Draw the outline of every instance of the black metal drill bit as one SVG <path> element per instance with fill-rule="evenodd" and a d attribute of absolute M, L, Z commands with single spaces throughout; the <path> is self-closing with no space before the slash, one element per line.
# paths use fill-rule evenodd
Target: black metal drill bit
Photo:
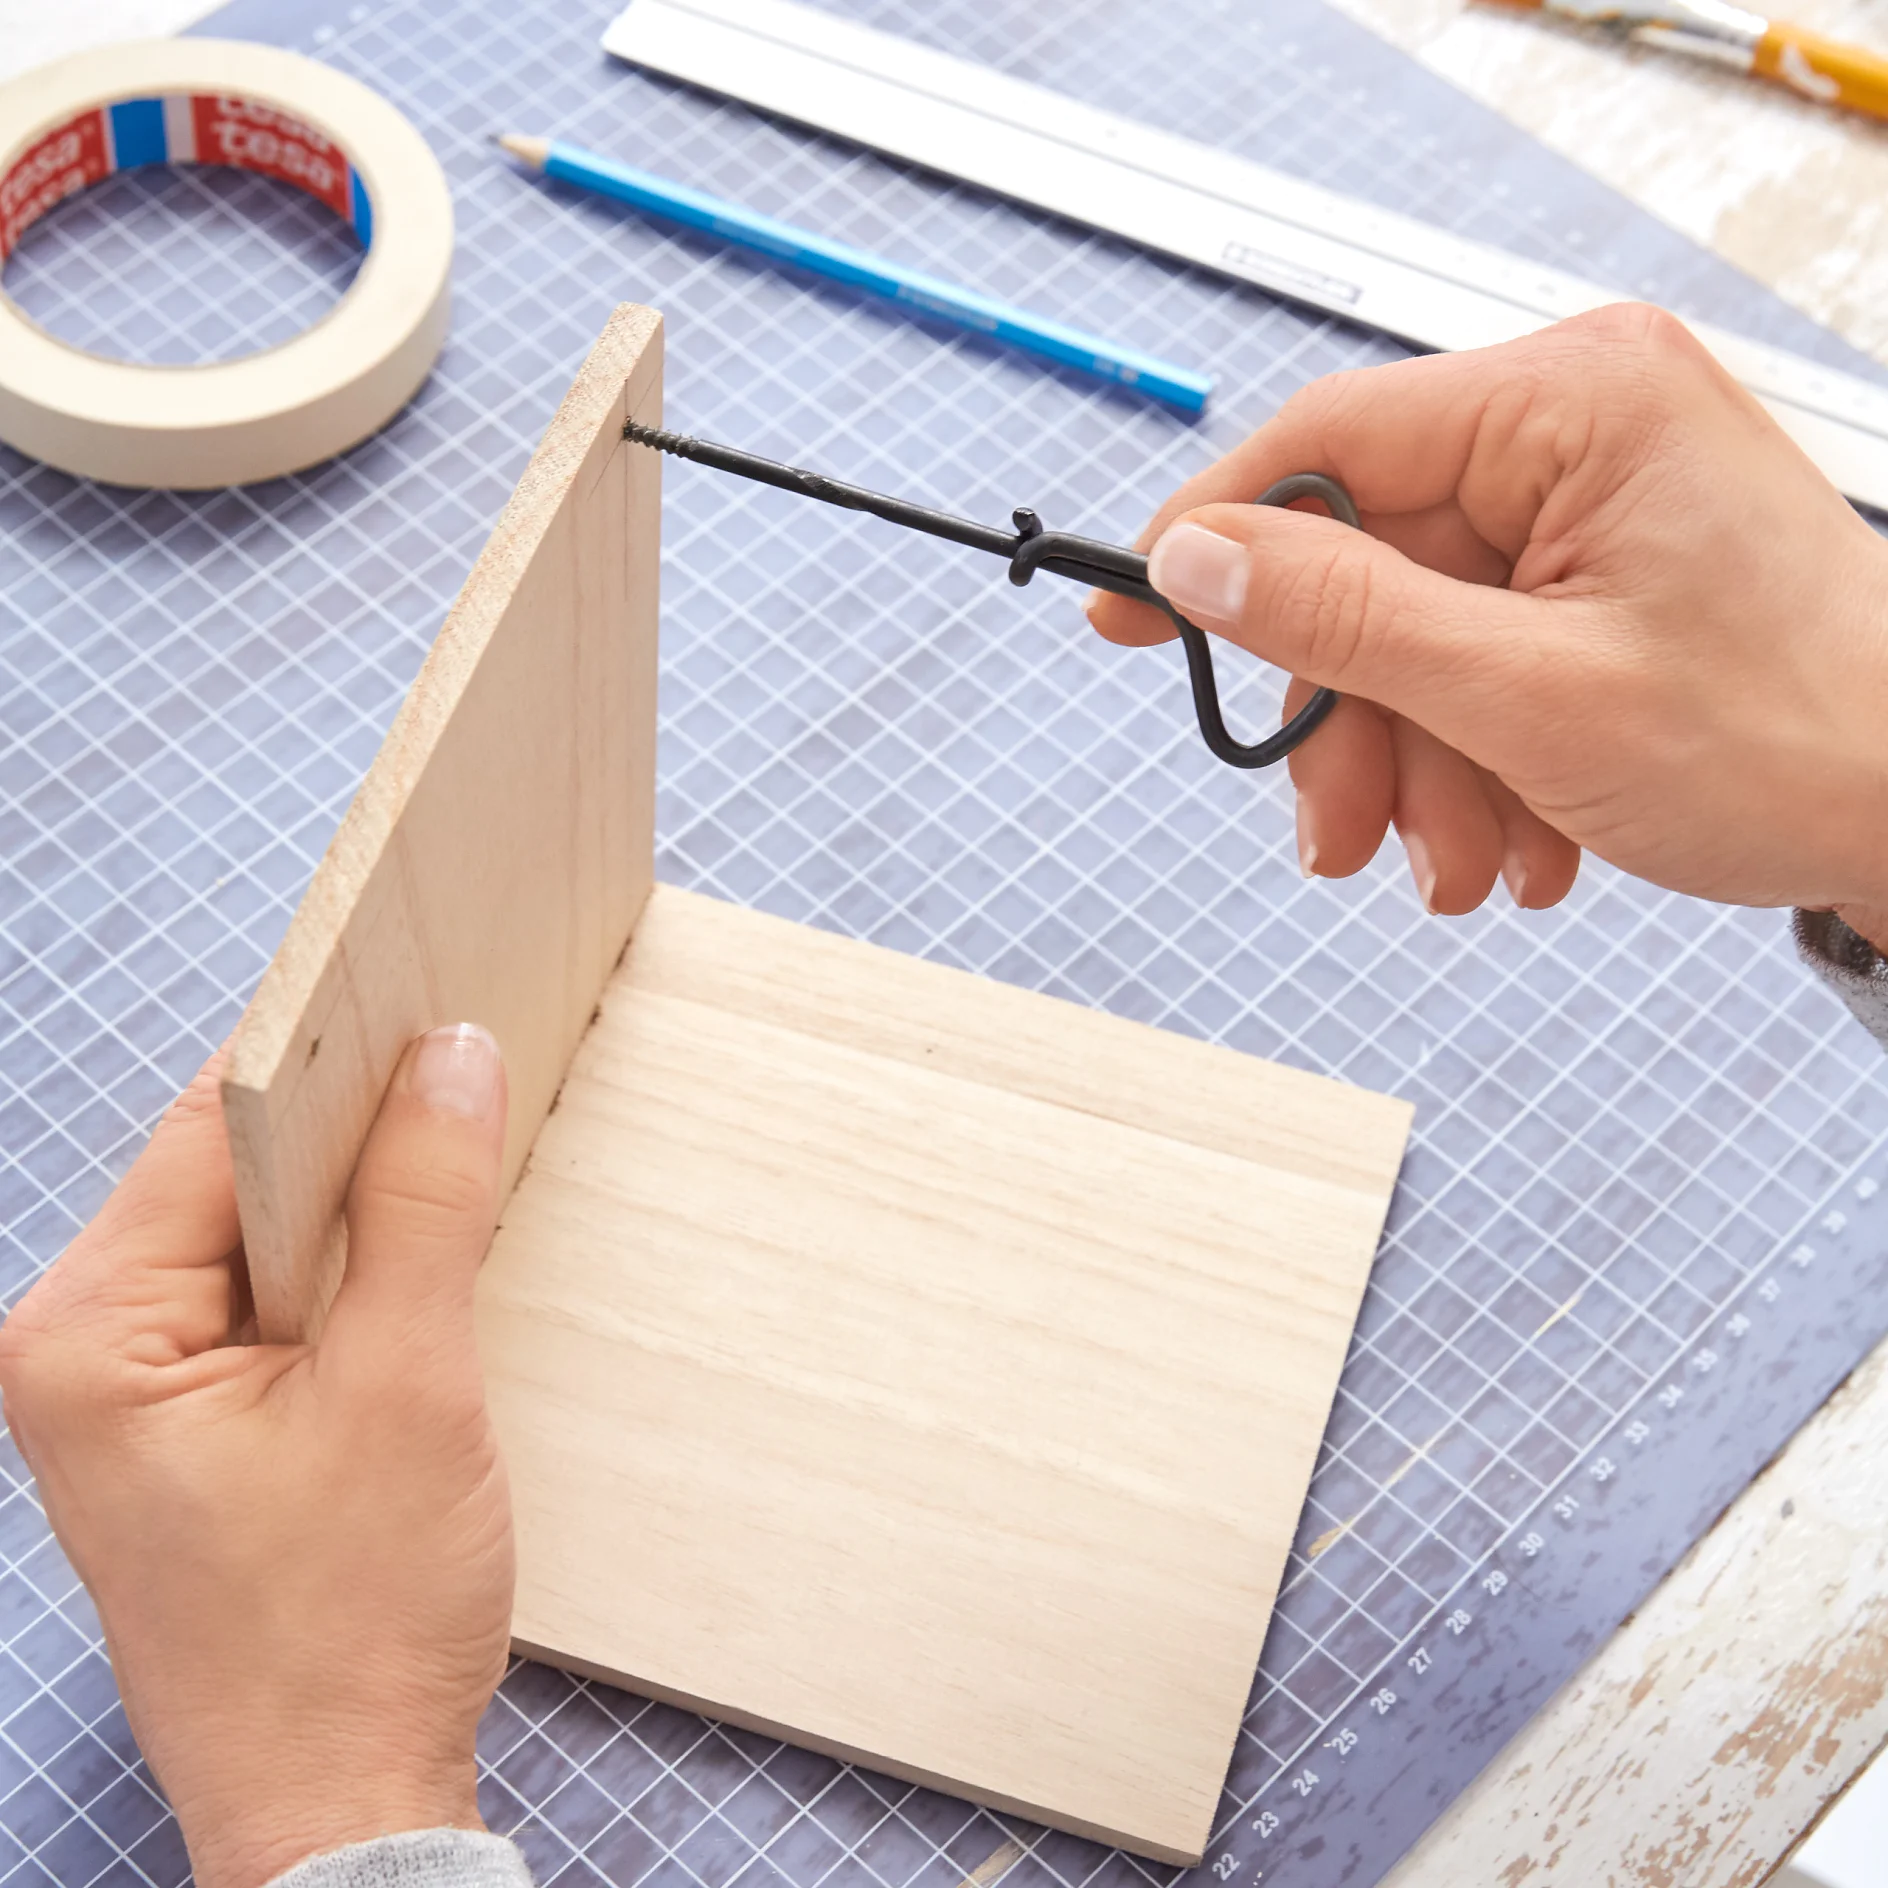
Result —
<path fill-rule="evenodd" d="M 1243 768 L 1267 767 L 1290 753 L 1321 724 L 1339 699 L 1334 691 L 1321 687 L 1278 731 L 1250 745 L 1236 741 L 1225 727 L 1207 635 L 1173 608 L 1147 581 L 1147 557 L 1130 549 L 1077 535 L 1046 530 L 1034 510 L 1021 506 L 1012 513 L 1013 529 L 1006 531 L 727 446 L 631 422 L 624 427 L 624 438 L 660 451 L 1005 558 L 1012 583 L 1024 586 L 1039 570 L 1153 605 L 1174 621 L 1185 651 L 1197 720 L 1208 750 L 1227 764 Z M 1255 502 L 1282 507 L 1303 496 L 1321 499 L 1346 525 L 1358 526 L 1356 509 L 1342 485 L 1320 474 L 1298 474 L 1277 483 Z"/>

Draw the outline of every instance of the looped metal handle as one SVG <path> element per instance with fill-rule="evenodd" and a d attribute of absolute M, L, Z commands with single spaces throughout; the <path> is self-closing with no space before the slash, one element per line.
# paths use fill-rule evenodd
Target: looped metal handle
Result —
<path fill-rule="evenodd" d="M 1318 687 L 1304 706 L 1274 733 L 1252 744 L 1239 743 L 1229 732 L 1223 716 L 1208 636 L 1156 594 L 1155 599 L 1178 628 L 1186 657 L 1196 716 L 1202 737 L 1214 756 L 1233 767 L 1253 769 L 1269 766 L 1286 757 L 1324 722 L 1340 698 L 1332 688 Z M 1323 500 L 1337 519 L 1354 528 L 1361 528 L 1358 512 L 1348 492 L 1338 481 L 1319 473 L 1300 473 L 1281 480 L 1256 499 L 1256 504 L 1283 507 L 1304 496 Z"/>

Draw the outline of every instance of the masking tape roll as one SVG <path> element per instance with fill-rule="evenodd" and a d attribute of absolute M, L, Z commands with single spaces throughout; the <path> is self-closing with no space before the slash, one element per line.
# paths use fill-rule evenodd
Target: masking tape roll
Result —
<path fill-rule="evenodd" d="M 417 391 L 439 354 L 447 328 L 453 225 L 447 180 L 425 140 L 391 104 L 342 73 L 280 49 L 238 42 L 182 38 L 121 44 L 73 56 L 0 86 L 0 265 L 28 225 L 62 199 L 115 171 L 160 162 L 216 163 L 251 170 L 298 185 L 351 223 L 367 252 L 351 285 L 324 317 L 286 343 L 240 359 L 200 365 L 148 366 L 101 358 L 61 342 L 0 295 L 0 440 L 66 471 L 120 485 L 202 489 L 275 477 L 330 458 L 383 426 Z"/>

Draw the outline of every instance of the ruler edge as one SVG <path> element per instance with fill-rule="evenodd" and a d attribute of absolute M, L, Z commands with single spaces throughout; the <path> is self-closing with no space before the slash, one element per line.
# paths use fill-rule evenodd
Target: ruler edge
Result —
<path fill-rule="evenodd" d="M 1032 83 L 791 0 L 631 0 L 607 24 L 600 41 L 606 53 L 956 181 L 1076 222 L 1423 349 L 1450 351 L 1531 332 L 1587 308 L 1628 299 L 1563 272 L 1076 100 Z M 853 85 L 915 90 L 914 81 L 874 61 L 916 68 L 933 109 L 991 117 L 1019 136 L 1050 139 L 1015 108 L 1040 101 L 1050 121 L 1069 120 L 1235 179 L 1242 198 L 1144 163 L 1135 166 L 1178 201 L 1193 204 L 1210 194 L 1227 202 L 1229 213 L 1258 218 L 1306 241 L 1356 254 L 1377 270 L 1427 276 L 1442 296 L 1480 315 L 1484 332 L 1473 340 L 1451 339 L 1420 318 L 1399 321 L 1394 312 L 1317 294 L 1299 275 L 1240 269 L 1066 205 L 893 145 L 860 130 L 843 109 L 818 117 L 822 88 L 801 85 L 792 104 L 716 73 L 713 61 L 680 62 L 637 43 L 643 26 L 659 15 L 700 37 L 743 39 L 847 75 Z M 1888 510 L 1888 389 L 1699 320 L 1686 323 L 1836 485 L 1858 503 Z M 1125 161 L 1063 136 L 1054 140 L 1097 169 Z M 1525 278 L 1533 294 L 1463 278 L 1462 263 L 1483 274 Z M 1348 229 L 1311 231 L 1301 219 L 1314 214 Z M 968 103 L 951 88 L 966 85 L 992 96 Z M 1297 216 L 1249 203 L 1261 193 Z M 781 37 L 810 26 L 812 45 Z M 820 42 L 836 42 L 847 54 L 842 60 Z M 1875 424 L 1857 423 L 1872 408 Z M 1360 228 L 1380 240 L 1358 240 Z"/>

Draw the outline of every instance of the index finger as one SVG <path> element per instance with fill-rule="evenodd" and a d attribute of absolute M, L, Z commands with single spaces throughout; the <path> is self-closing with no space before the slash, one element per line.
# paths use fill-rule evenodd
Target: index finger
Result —
<path fill-rule="evenodd" d="M 1249 500 L 1289 473 L 1312 472 L 1334 477 L 1348 489 L 1370 534 L 1398 542 L 1398 523 L 1426 513 L 1463 547 L 1478 544 L 1510 567 L 1520 557 L 1551 494 L 1603 433 L 1642 430 L 1674 377 L 1735 386 L 1683 326 L 1654 308 L 1618 303 L 1489 348 L 1418 358 L 1331 376 L 1303 389 L 1249 439 L 1170 497 L 1139 540 L 1149 548 L 1178 517 L 1205 504 Z M 1095 601 L 1088 614 L 1100 633 L 1122 643 L 1160 640 L 1158 612 L 1112 597 Z M 1599 454 L 1619 474 L 1634 455 Z"/>
<path fill-rule="evenodd" d="M 1451 509 L 1480 431 L 1491 375 L 1482 353 L 1435 355 L 1331 375 L 1300 390 L 1268 421 L 1226 455 L 1181 486 L 1165 501 L 1136 540 L 1135 548 L 1146 552 L 1178 517 L 1208 504 L 1252 501 L 1286 476 L 1302 472 L 1323 473 L 1346 485 L 1371 535 L 1397 537 L 1383 526 L 1397 516 Z M 1125 598 L 1106 594 L 1092 601 L 1087 612 L 1098 633 L 1119 644 L 1165 641 L 1176 632 L 1160 611 Z"/>

